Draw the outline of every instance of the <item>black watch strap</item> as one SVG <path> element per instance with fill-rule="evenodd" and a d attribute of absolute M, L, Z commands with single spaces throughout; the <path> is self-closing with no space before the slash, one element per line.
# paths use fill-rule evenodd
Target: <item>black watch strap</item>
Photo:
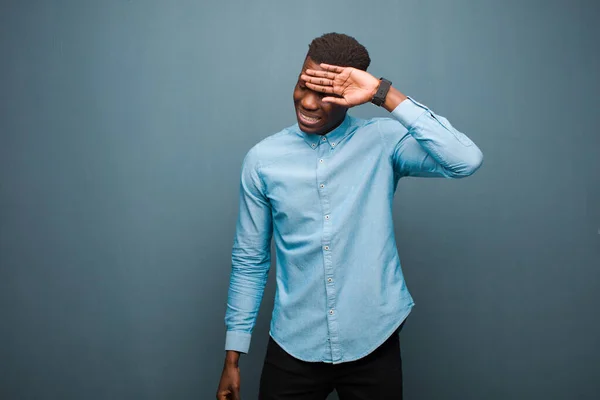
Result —
<path fill-rule="evenodd" d="M 376 93 L 371 101 L 374 104 L 378 106 L 382 106 L 384 103 L 388 92 L 392 84 L 392 82 L 382 77 L 381 79 L 380 77 L 380 84 Z"/>

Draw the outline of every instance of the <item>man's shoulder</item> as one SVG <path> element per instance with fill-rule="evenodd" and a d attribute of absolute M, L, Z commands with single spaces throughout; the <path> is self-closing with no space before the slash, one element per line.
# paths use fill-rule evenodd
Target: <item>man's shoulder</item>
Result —
<path fill-rule="evenodd" d="M 390 136 L 395 137 L 402 134 L 406 131 L 402 125 L 394 118 L 387 116 L 379 116 L 364 118 L 356 117 L 352 116 L 351 120 L 350 129 L 360 134 L 353 136 L 358 137 L 372 137 L 372 135 L 380 135 L 383 140 L 387 141 Z"/>
<path fill-rule="evenodd" d="M 274 133 L 272 133 L 260 140 L 255 146 L 267 147 L 270 146 L 278 146 L 290 142 L 290 140 L 294 141 L 299 137 L 294 130 L 297 129 L 297 124 L 295 124 L 284 128 Z"/>
<path fill-rule="evenodd" d="M 396 139 L 406 134 L 407 130 L 398 120 L 392 117 L 388 116 L 378 116 L 365 119 L 359 119 L 360 121 L 356 124 L 359 124 L 361 128 L 365 128 L 375 130 L 380 134 L 385 141 L 391 138 Z"/>
<path fill-rule="evenodd" d="M 397 120 L 392 117 L 388 116 L 376 116 L 374 117 L 364 118 L 356 117 L 352 117 L 354 125 L 361 127 L 374 127 L 379 128 L 383 126 L 400 124 Z"/>
<path fill-rule="evenodd" d="M 300 138 L 295 132 L 294 129 L 297 125 L 292 125 L 282 129 L 263 138 L 253 145 L 247 152 L 246 157 L 249 161 L 264 164 L 274 157 L 278 156 L 292 148 L 291 144 L 297 143 Z"/>

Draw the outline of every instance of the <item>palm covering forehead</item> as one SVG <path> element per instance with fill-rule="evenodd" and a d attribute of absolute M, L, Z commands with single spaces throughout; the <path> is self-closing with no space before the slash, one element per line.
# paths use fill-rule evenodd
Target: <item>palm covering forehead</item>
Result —
<path fill-rule="evenodd" d="M 375 93 L 379 84 L 379 80 L 367 72 L 362 70 L 351 67 L 344 67 L 322 63 L 318 65 L 324 70 L 307 69 L 300 77 L 306 82 L 306 86 L 312 90 L 330 95 L 323 98 L 322 101 L 336 104 L 348 107 L 352 107 L 370 101 Z"/>

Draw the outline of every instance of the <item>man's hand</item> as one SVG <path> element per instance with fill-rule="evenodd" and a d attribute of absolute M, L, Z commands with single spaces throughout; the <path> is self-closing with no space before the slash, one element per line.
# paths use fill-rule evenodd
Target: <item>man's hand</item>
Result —
<path fill-rule="evenodd" d="M 377 91 L 380 81 L 368 72 L 351 67 L 342 67 L 322 63 L 320 66 L 324 71 L 308 69 L 300 77 L 305 81 L 308 88 L 315 91 L 329 94 L 334 96 L 323 97 L 322 101 L 337 104 L 347 107 L 351 107 L 370 102 Z"/>
<path fill-rule="evenodd" d="M 240 372 L 239 367 L 237 364 L 226 362 L 223 368 L 222 374 L 218 388 L 216 398 L 218 400 L 240 400 Z"/>
<path fill-rule="evenodd" d="M 301 77 L 306 83 L 307 87 L 314 91 L 331 94 L 325 97 L 320 101 L 328 102 L 348 107 L 353 107 L 365 103 L 370 102 L 377 91 L 379 87 L 380 81 L 368 72 L 351 67 L 342 67 L 322 63 L 320 66 L 324 71 L 319 71 L 311 69 L 307 69 Z M 391 112 L 403 101 L 408 97 L 392 86 L 389 90 L 384 103 L 382 107 Z"/>

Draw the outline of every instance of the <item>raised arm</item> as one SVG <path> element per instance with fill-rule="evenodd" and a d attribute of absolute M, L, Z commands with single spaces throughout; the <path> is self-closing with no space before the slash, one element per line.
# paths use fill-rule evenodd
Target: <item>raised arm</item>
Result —
<path fill-rule="evenodd" d="M 454 128 L 447 119 L 434 113 L 431 109 L 409 97 L 404 96 L 401 102 L 386 101 L 385 107 L 390 111 L 394 119 L 382 119 L 378 121 L 381 134 L 389 146 L 393 146 L 392 153 L 392 159 L 395 171 L 401 176 L 428 177 L 462 178 L 472 175 L 481 165 L 483 161 L 483 155 L 481 151 L 466 135 Z M 387 99 L 396 97 L 397 90 L 392 87 Z"/>
<path fill-rule="evenodd" d="M 402 176 L 463 178 L 472 174 L 482 165 L 483 155 L 479 148 L 465 135 L 454 128 L 447 119 L 436 114 L 428 108 L 391 86 L 382 105 L 394 117 L 378 121 L 380 132 L 392 152 L 391 156 L 396 172 Z M 341 105 L 349 108 L 372 101 L 380 85 L 380 81 L 369 73 L 355 68 L 320 64 L 323 71 L 308 69 L 301 76 L 309 89 L 328 94 L 322 101 Z"/>

